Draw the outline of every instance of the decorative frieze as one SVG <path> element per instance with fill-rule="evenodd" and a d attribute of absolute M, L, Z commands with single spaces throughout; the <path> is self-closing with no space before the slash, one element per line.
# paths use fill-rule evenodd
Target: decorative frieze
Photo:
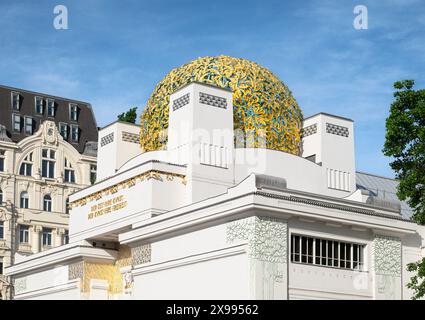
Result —
<path fill-rule="evenodd" d="M 200 103 L 216 107 L 226 109 L 227 107 L 227 102 L 225 98 L 220 97 L 204 93 L 200 92 L 199 95 L 199 101 Z"/>
<path fill-rule="evenodd" d="M 151 252 L 152 254 L 151 244 L 145 244 L 140 246 L 132 247 L 131 250 L 132 260 L 133 266 L 147 263 L 151 262 Z"/>
<path fill-rule="evenodd" d="M 74 263 L 69 265 L 68 268 L 68 278 L 69 280 L 73 280 L 78 278 L 82 279 L 83 278 L 84 268 L 84 262 L 82 261 L 80 262 Z"/>
<path fill-rule="evenodd" d="M 136 134 L 128 132 L 123 131 L 122 134 L 122 141 L 127 142 L 139 144 L 140 142 L 140 138 L 138 134 Z"/>
<path fill-rule="evenodd" d="M 113 142 L 114 140 L 114 132 L 112 132 L 106 135 L 101 138 L 101 144 L 100 142 L 101 147 L 102 147 L 108 144 Z"/>
<path fill-rule="evenodd" d="M 302 129 L 302 137 L 304 138 L 306 137 L 317 133 L 317 124 L 313 124 L 313 125 L 308 126 Z"/>
<path fill-rule="evenodd" d="M 244 240 L 248 242 L 249 248 L 249 253 L 251 258 L 263 261 L 285 263 L 287 259 L 287 226 L 286 222 L 277 219 L 265 217 L 259 217 L 255 216 L 246 219 L 238 220 L 228 224 L 227 229 L 227 242 L 232 243 L 239 240 Z"/>
<path fill-rule="evenodd" d="M 156 170 L 150 170 L 146 172 L 133 177 L 128 179 L 90 195 L 82 198 L 70 203 L 70 207 L 73 208 L 85 205 L 89 202 L 96 201 L 100 199 L 105 196 L 108 196 L 112 194 L 116 193 L 121 189 L 126 189 L 133 186 L 138 183 L 148 180 L 154 179 L 161 182 L 166 181 L 172 181 L 176 178 L 180 179 L 182 184 L 186 185 L 186 180 L 185 175 L 167 172 Z"/>
<path fill-rule="evenodd" d="M 326 123 L 326 132 L 331 134 L 340 135 L 338 136 L 348 137 L 349 135 L 349 129 L 346 127 L 341 126 L 329 123 Z"/>
<path fill-rule="evenodd" d="M 24 292 L 27 288 L 27 278 L 25 277 L 21 278 L 14 279 L 14 293 L 17 294 Z"/>
<path fill-rule="evenodd" d="M 173 111 L 175 111 L 179 109 L 188 104 L 189 104 L 190 98 L 190 94 L 188 93 L 173 101 Z"/>
<path fill-rule="evenodd" d="M 401 241 L 399 238 L 377 235 L 374 240 L 372 248 L 373 256 L 373 264 L 374 270 L 377 275 L 387 275 L 391 276 L 400 277 L 401 275 L 402 263 L 401 264 L 402 246 Z"/>

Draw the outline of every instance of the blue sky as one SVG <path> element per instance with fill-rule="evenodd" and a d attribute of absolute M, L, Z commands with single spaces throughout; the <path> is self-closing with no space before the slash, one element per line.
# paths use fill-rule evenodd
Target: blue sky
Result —
<path fill-rule="evenodd" d="M 66 1 L 0 0 L 0 84 L 7 85 L 87 101 L 93 105 L 99 126 L 103 126 L 115 120 L 117 114 L 126 110 L 131 106 L 138 106 L 141 111 L 155 86 L 171 69 L 201 56 L 222 54 L 250 59 L 270 69 L 289 86 L 306 116 L 322 111 L 348 117 L 355 121 L 357 169 L 390 177 L 394 175 L 388 165 L 389 159 L 381 154 L 385 133 L 385 122 L 392 99 L 392 82 L 403 79 L 415 79 L 418 88 L 425 88 L 425 0 L 368 0 L 242 1 L 202 1 L 78 0 Z M 53 8 L 59 4 L 67 5 L 69 15 L 69 30 L 57 30 L 53 28 Z M 369 16 L 369 30 L 357 30 L 353 28 L 354 8 L 358 4 L 367 5 Z"/>

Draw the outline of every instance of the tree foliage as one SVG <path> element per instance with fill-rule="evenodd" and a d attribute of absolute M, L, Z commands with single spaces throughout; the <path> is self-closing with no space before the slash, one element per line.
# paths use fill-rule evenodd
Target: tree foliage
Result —
<path fill-rule="evenodd" d="M 386 156 L 392 157 L 391 167 L 395 172 L 399 183 L 397 194 L 400 200 L 405 200 L 413 210 L 413 214 L 412 219 L 419 224 L 425 225 L 425 90 L 414 90 L 414 80 L 404 80 L 395 83 L 393 87 L 397 90 L 394 94 L 395 99 L 390 108 L 390 114 L 386 121 L 386 138 L 383 151 Z M 420 261 L 408 265 L 408 271 L 416 272 L 416 276 L 412 277 L 408 287 L 414 291 L 414 300 L 425 296 L 425 258 Z"/>
<path fill-rule="evenodd" d="M 129 123 L 133 123 L 133 125 L 136 121 L 137 115 L 137 107 L 132 107 L 134 108 L 130 108 L 128 111 L 118 115 L 117 117 L 119 121 L 127 122 Z"/>

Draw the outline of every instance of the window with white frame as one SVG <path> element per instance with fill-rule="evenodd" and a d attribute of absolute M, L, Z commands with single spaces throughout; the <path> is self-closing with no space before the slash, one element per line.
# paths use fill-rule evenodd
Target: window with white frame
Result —
<path fill-rule="evenodd" d="M 95 165 L 90 165 L 90 178 L 91 184 L 94 184 L 96 182 L 97 174 L 97 166 Z"/>
<path fill-rule="evenodd" d="M 4 150 L 0 150 L 0 172 L 3 172 L 5 168 L 5 152 Z"/>
<path fill-rule="evenodd" d="M 61 123 L 63 122 L 59 123 L 59 131 L 61 135 L 64 139 L 65 140 L 69 139 L 68 138 L 68 125 L 65 123 Z"/>
<path fill-rule="evenodd" d="M 26 116 L 25 119 L 25 133 L 29 135 L 32 135 L 33 133 L 33 119 L 30 117 Z"/>
<path fill-rule="evenodd" d="M 29 242 L 29 226 L 27 225 L 19 225 L 19 243 L 24 244 L 30 243 Z"/>
<path fill-rule="evenodd" d="M 71 125 L 71 141 L 75 143 L 78 143 L 79 139 L 79 129 L 78 125 Z"/>
<path fill-rule="evenodd" d="M 4 239 L 4 221 L 0 221 L 0 239 Z"/>
<path fill-rule="evenodd" d="M 3 257 L 0 257 L 0 275 L 4 274 L 3 273 Z"/>
<path fill-rule="evenodd" d="M 69 109 L 70 119 L 73 121 L 78 121 L 78 105 L 76 104 L 71 103 L 70 105 L 69 103 Z"/>
<path fill-rule="evenodd" d="M 19 174 L 25 176 L 30 176 L 32 175 L 33 157 L 33 153 L 31 152 L 25 157 L 21 164 Z"/>
<path fill-rule="evenodd" d="M 54 178 L 55 168 L 55 162 L 56 164 L 55 156 L 56 154 L 54 150 L 48 149 L 42 149 L 42 177 L 49 178 Z"/>
<path fill-rule="evenodd" d="M 52 199 L 50 195 L 48 194 L 46 195 L 44 195 L 43 200 L 43 210 L 47 212 L 51 212 L 52 210 Z"/>
<path fill-rule="evenodd" d="M 70 204 L 69 202 L 69 198 L 67 197 L 65 201 L 65 210 L 66 214 L 69 214 L 69 208 Z"/>
<path fill-rule="evenodd" d="M 41 97 L 36 96 L 35 99 L 35 112 L 38 114 L 43 114 L 44 112 L 43 98 Z"/>
<path fill-rule="evenodd" d="M 47 112 L 48 116 L 53 117 L 55 117 L 55 101 L 52 99 L 48 99 L 46 100 L 47 102 Z"/>
<path fill-rule="evenodd" d="M 63 244 L 68 244 L 69 242 L 69 231 L 67 230 L 66 229 L 63 237 Z"/>
<path fill-rule="evenodd" d="M 42 233 L 42 245 L 46 247 L 47 246 L 52 246 L 52 229 L 48 228 L 43 228 Z"/>
<path fill-rule="evenodd" d="M 356 270 L 363 270 L 364 266 L 364 245 L 347 242 L 324 239 L 317 238 L 299 235 L 291 235 L 291 262 L 338 268 Z"/>
<path fill-rule="evenodd" d="M 13 127 L 13 131 L 16 132 L 20 132 L 21 130 L 21 118 L 19 114 L 13 114 L 12 117 Z"/>
<path fill-rule="evenodd" d="M 20 110 L 20 94 L 17 92 L 12 92 L 11 95 L 11 99 L 12 109 L 18 111 Z"/>
<path fill-rule="evenodd" d="M 26 191 L 22 191 L 24 192 L 21 192 L 20 197 L 20 208 L 24 208 L 25 209 L 29 207 L 29 197 L 27 192 Z"/>
<path fill-rule="evenodd" d="M 2 205 L 3 201 L 3 192 L 1 188 L 0 189 L 0 205 Z"/>
<path fill-rule="evenodd" d="M 68 183 L 75 183 L 75 173 L 73 168 L 70 162 L 65 157 L 64 170 L 64 181 Z"/>

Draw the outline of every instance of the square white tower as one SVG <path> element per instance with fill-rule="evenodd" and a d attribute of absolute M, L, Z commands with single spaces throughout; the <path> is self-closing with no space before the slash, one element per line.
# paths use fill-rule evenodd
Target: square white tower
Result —
<path fill-rule="evenodd" d="M 211 196 L 211 192 L 215 194 L 226 192 L 227 188 L 233 184 L 234 177 L 233 172 L 234 135 L 233 130 L 233 114 L 232 91 L 204 84 L 193 82 L 178 90 L 170 96 L 168 139 L 167 149 L 175 162 L 187 165 L 189 196 L 188 202 L 198 201 Z"/>
<path fill-rule="evenodd" d="M 327 187 L 335 191 L 340 191 L 340 196 L 348 195 L 356 190 L 355 171 L 354 129 L 353 120 L 324 113 L 320 113 L 304 120 L 303 131 L 303 157 L 321 165 L 326 169 L 327 181 Z"/>

